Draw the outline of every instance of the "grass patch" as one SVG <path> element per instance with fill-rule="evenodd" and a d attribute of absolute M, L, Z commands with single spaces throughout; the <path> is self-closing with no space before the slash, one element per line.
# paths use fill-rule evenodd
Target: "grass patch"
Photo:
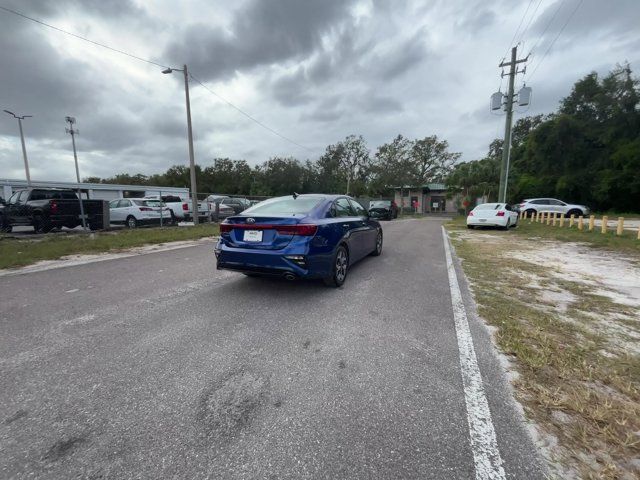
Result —
<path fill-rule="evenodd" d="M 630 461 L 640 457 L 640 357 L 612 347 L 608 333 L 595 327 L 589 313 L 606 316 L 615 313 L 630 313 L 628 309 L 605 297 L 584 292 L 585 284 L 554 278 L 552 274 L 536 265 L 501 254 L 500 248 L 485 238 L 476 240 L 460 233 L 465 221 L 459 219 L 448 224 L 456 252 L 463 261 L 463 267 L 471 282 L 479 313 L 488 323 L 497 327 L 496 340 L 501 351 L 512 357 L 519 376 L 514 385 L 517 396 L 528 416 L 545 431 L 558 439 L 558 445 L 552 453 L 565 471 L 572 471 L 581 478 L 596 479 L 639 478 L 640 469 Z M 537 280 L 538 284 L 570 292 L 580 297 L 562 313 L 540 300 L 540 290 L 533 287 L 527 277 Z M 550 226 L 525 224 L 515 232 L 523 236 L 582 241 L 582 237 L 607 235 L 560 231 Z M 627 239 L 611 238 L 594 245 L 617 250 L 638 248 L 626 243 Z M 512 233 L 485 231 L 489 234 L 502 235 Z M 519 245 L 514 241 L 509 247 L 516 250 Z"/>
<path fill-rule="evenodd" d="M 517 228 L 511 230 L 512 234 L 528 238 L 539 238 L 553 240 L 576 242 L 583 242 L 593 247 L 602 248 L 622 252 L 640 254 L 640 241 L 637 237 L 637 231 L 625 230 L 621 236 L 617 236 L 615 231 L 610 230 L 606 234 L 602 234 L 600 228 L 596 227 L 592 232 L 587 231 L 587 224 L 585 224 L 585 230 L 581 231 L 577 229 L 577 225 L 568 229 L 568 220 L 565 221 L 565 225 L 562 227 L 536 223 L 532 223 L 527 219 L 520 219 Z M 466 221 L 465 217 L 458 217 L 447 224 L 447 227 L 452 230 L 466 229 Z"/>
<path fill-rule="evenodd" d="M 58 259 L 66 255 L 111 252 L 144 245 L 178 241 L 192 240 L 219 234 L 219 228 L 217 224 L 207 224 L 189 227 L 145 228 L 107 232 L 97 232 L 91 236 L 83 234 L 76 234 L 64 236 L 48 236 L 42 239 L 19 239 L 0 236 L 0 269 L 29 265 L 42 260 L 49 260 Z"/>

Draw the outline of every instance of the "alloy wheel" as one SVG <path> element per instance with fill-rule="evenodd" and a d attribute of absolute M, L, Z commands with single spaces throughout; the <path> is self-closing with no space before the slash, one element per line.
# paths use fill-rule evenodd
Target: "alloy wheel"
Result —
<path fill-rule="evenodd" d="M 336 263 L 335 267 L 336 271 L 335 276 L 339 283 L 343 282 L 346 276 L 347 268 L 347 257 L 346 253 L 344 249 L 340 249 L 337 254 L 336 259 Z"/>

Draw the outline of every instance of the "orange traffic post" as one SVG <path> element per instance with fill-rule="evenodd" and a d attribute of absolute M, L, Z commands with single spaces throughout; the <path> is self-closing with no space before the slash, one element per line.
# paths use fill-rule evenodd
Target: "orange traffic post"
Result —
<path fill-rule="evenodd" d="M 572 228 L 574 224 L 574 219 L 575 215 L 573 214 L 570 215 L 569 224 L 569 228 Z"/>
<path fill-rule="evenodd" d="M 583 216 L 579 216 L 578 219 L 578 228 L 579 230 L 583 230 L 584 226 Z"/>
<path fill-rule="evenodd" d="M 624 217 L 618 217 L 617 228 L 616 233 L 619 237 L 620 236 L 623 234 L 624 224 Z"/>
<path fill-rule="evenodd" d="M 607 233 L 608 223 L 608 216 L 604 216 L 602 217 L 601 232 L 602 234 L 606 234 Z"/>

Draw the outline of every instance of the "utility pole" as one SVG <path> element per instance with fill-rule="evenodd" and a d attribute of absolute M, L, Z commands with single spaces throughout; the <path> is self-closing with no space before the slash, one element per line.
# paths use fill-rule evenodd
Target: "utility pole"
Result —
<path fill-rule="evenodd" d="M 189 90 L 188 71 L 187 65 L 185 63 L 182 70 L 172 68 L 168 68 L 162 71 L 163 74 L 168 74 L 174 71 L 182 71 L 184 76 L 186 107 L 187 116 L 188 138 L 190 169 L 190 178 L 192 202 L 192 209 L 194 225 L 198 225 L 199 221 L 198 216 L 198 208 L 197 193 L 196 176 L 193 141 L 191 115 Z"/>
<path fill-rule="evenodd" d="M 79 184 L 81 183 L 80 178 L 78 162 L 75 141 L 75 134 L 79 134 L 79 131 L 74 129 L 73 126 L 76 121 L 75 117 L 65 116 L 65 121 L 69 123 L 69 128 L 65 128 L 66 133 L 70 133 L 71 134 L 75 166 L 77 180 L 78 186 L 78 190 L 77 188 L 83 230 L 87 230 L 83 204 L 82 200 L 82 196 L 81 189 Z"/>
<path fill-rule="evenodd" d="M 514 98 L 514 86 L 516 74 L 524 71 L 517 71 L 517 64 L 528 61 L 528 56 L 523 59 L 517 60 L 517 45 L 511 49 L 511 62 L 501 62 L 499 67 L 509 66 L 509 85 L 505 103 L 506 111 L 505 130 L 500 178 L 498 201 L 502 203 L 506 203 L 507 189 L 511 144 L 511 136 Z"/>
<path fill-rule="evenodd" d="M 4 112 L 11 115 L 18 120 L 20 136 L 21 138 L 21 142 L 25 171 L 27 182 L 28 187 L 31 187 L 31 183 L 29 167 L 26 150 L 24 137 L 22 125 L 22 120 L 26 118 L 30 118 L 33 116 L 29 115 L 18 116 L 8 110 L 4 110 Z"/>

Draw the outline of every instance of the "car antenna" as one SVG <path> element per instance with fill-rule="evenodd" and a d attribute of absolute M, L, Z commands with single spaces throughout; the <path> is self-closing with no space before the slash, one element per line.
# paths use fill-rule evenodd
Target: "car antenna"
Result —
<path fill-rule="evenodd" d="M 293 196 L 294 200 L 298 198 L 297 197 L 300 195 L 298 193 L 294 192 L 292 196 Z"/>

